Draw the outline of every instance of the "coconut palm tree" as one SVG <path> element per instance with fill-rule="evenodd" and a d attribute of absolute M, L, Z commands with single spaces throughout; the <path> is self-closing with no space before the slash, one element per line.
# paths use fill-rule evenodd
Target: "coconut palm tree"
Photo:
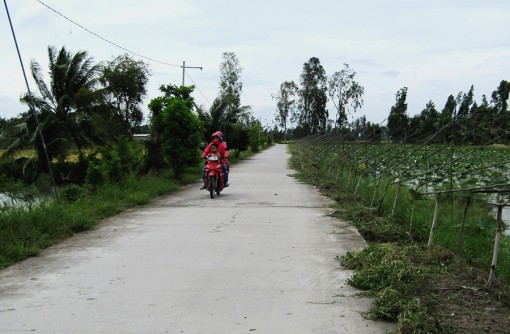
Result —
<path fill-rule="evenodd" d="M 97 75 L 100 70 L 100 64 L 93 64 L 93 59 L 84 51 L 80 51 L 75 54 L 70 53 L 63 46 L 58 52 L 55 47 L 48 47 L 50 81 L 49 86 L 44 80 L 41 67 L 35 60 L 31 62 L 31 73 L 40 95 L 38 96 L 27 94 L 20 100 L 34 110 L 26 120 L 26 126 L 21 126 L 18 140 L 3 154 L 11 156 L 28 144 L 35 145 L 39 161 L 44 162 L 44 149 L 40 138 L 35 134 L 39 131 L 34 112 L 38 114 L 40 127 L 45 140 L 50 160 L 56 158 L 63 161 L 67 155 L 69 149 L 74 147 L 80 150 L 92 144 L 95 138 L 93 120 L 98 111 L 102 109 L 102 92 L 96 89 Z M 44 164 L 39 165 L 44 169 Z"/>

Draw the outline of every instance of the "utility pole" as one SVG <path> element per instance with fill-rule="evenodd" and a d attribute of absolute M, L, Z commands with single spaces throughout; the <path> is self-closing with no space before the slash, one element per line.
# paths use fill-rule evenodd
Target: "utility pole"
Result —
<path fill-rule="evenodd" d="M 185 80 L 185 72 L 186 68 L 197 68 L 201 70 L 204 68 L 202 67 L 197 67 L 187 66 L 185 65 L 185 61 L 183 61 L 183 65 L 180 67 L 183 69 L 182 80 L 182 86 L 184 86 Z"/>

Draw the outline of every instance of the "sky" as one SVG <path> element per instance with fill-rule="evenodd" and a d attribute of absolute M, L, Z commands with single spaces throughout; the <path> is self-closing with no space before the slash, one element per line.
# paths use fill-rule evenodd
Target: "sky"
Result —
<path fill-rule="evenodd" d="M 5 8 L 7 3 L 31 90 L 37 91 L 29 72 L 30 62 L 34 60 L 41 64 L 47 83 L 48 46 L 64 47 L 71 52 L 86 51 L 97 62 L 110 60 L 129 51 L 134 59 L 146 61 L 152 72 L 148 85 L 148 95 L 142 107 L 148 117 L 147 105 L 150 99 L 162 95 L 158 88 L 162 84 L 182 84 L 182 63 L 203 69 L 190 68 L 186 70 L 185 85 L 196 85 L 194 96 L 196 103 L 207 109 L 218 95 L 220 74 L 219 68 L 224 52 L 235 52 L 243 69 L 240 79 L 243 85 L 241 104 L 251 106 L 252 115 L 261 120 L 263 125 L 272 126 L 277 109 L 271 95 L 277 93 L 282 82 L 292 80 L 299 83 L 304 63 L 316 56 L 328 75 L 341 70 L 346 62 L 356 73 L 356 80 L 365 90 L 363 107 L 354 114 L 354 118 L 365 115 L 368 121 L 382 124 L 394 104 L 397 91 L 408 86 L 408 114 L 412 116 L 421 112 L 431 100 L 440 111 L 449 96 L 468 91 L 473 84 L 476 101 L 481 101 L 483 94 L 489 98 L 502 80 L 510 80 L 510 0 L 359 0 L 355 1 L 335 0 L 259 0 L 255 1 L 237 0 L 107 0 L 10 0 L 5 2 L 0 11 L 0 117 L 12 118 L 28 109 L 18 101 L 26 88 Z M 42 2 L 95 34 L 90 33 L 47 8 Z M 331 102 L 328 106 L 330 118 L 334 119 L 336 111 Z"/>

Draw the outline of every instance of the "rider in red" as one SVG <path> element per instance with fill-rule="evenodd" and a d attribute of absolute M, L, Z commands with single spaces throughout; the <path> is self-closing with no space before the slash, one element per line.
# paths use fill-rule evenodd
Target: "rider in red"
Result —
<path fill-rule="evenodd" d="M 228 155 L 227 145 L 225 141 L 223 141 L 223 134 L 221 131 L 217 131 L 211 135 L 212 140 L 202 154 L 202 158 L 206 159 L 211 150 L 212 144 L 217 146 L 218 153 L 221 157 L 221 163 L 223 171 L 224 177 L 224 188 L 229 186 L 228 180 L 229 168 L 227 159 Z M 203 174 L 204 185 L 205 183 L 205 168 Z M 205 189 L 205 186 L 200 189 Z"/>

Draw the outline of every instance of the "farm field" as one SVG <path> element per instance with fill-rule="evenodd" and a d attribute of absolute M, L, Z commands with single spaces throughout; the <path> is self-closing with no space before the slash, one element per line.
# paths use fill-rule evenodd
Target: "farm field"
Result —
<path fill-rule="evenodd" d="M 292 154 L 291 165 L 296 171 L 295 176 L 305 182 L 312 184 L 335 201 L 332 215 L 347 221 L 355 226 L 368 243 L 366 248 L 339 258 L 340 264 L 356 271 L 349 283 L 375 298 L 374 305 L 369 313 L 372 318 L 395 321 L 400 333 L 434 333 L 445 332 L 478 333 L 483 332 L 506 333 L 508 326 L 508 307 L 510 300 L 510 238 L 504 236 L 508 214 L 501 219 L 496 218 L 497 208 L 507 209 L 510 190 L 509 177 L 510 151 L 507 146 L 497 145 L 482 147 L 442 145 L 428 145 L 355 142 L 341 141 L 338 136 L 324 135 L 305 138 L 290 146 Z"/>

